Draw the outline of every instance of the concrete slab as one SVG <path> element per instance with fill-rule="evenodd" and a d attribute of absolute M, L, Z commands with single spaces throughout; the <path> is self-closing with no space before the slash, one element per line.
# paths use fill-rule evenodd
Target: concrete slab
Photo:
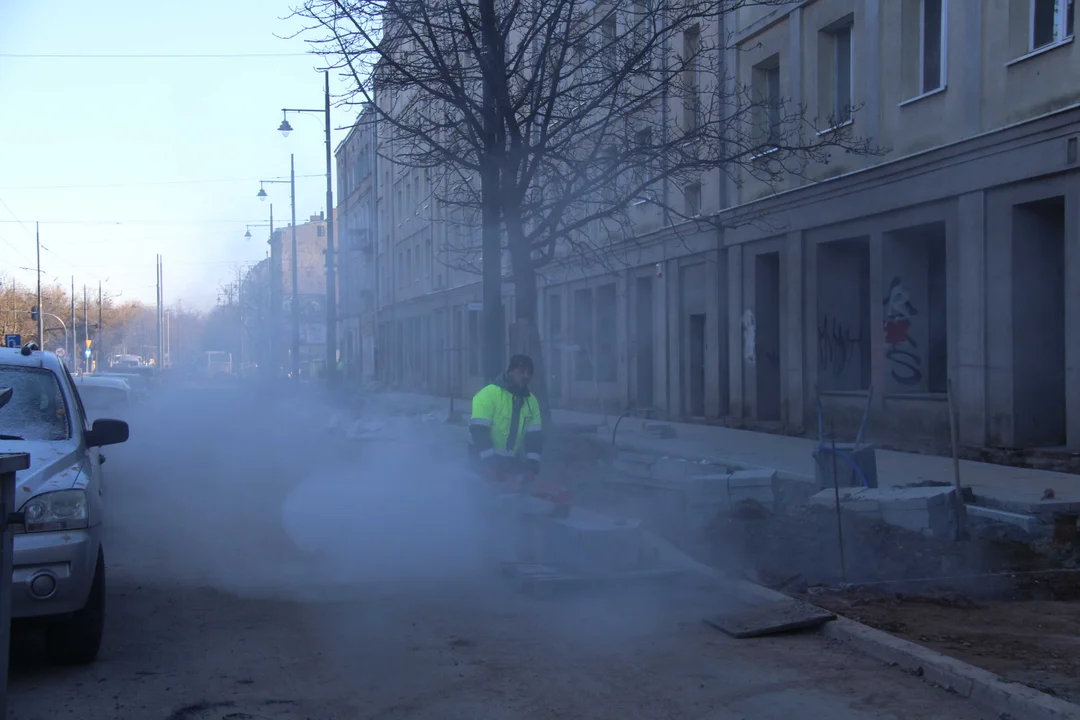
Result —
<path fill-rule="evenodd" d="M 541 546 L 538 561 L 566 567 L 578 572 L 627 571 L 641 566 L 643 553 L 643 536 L 641 532 L 641 522 L 637 520 L 618 520 L 598 514 L 575 508 L 570 518 L 548 521 L 541 529 Z"/>
<path fill-rule="evenodd" d="M 838 618 L 835 614 L 804 602 L 788 599 L 764 605 L 718 613 L 704 619 L 705 623 L 735 638 L 749 638 L 803 629 L 813 629 Z"/>
<path fill-rule="evenodd" d="M 880 519 L 889 524 L 916 532 L 925 533 L 944 538 L 955 537 L 958 505 L 964 513 L 964 507 L 954 487 L 918 487 L 914 488 L 840 488 L 841 507 L 846 511 L 853 512 Z M 836 505 L 836 489 L 828 489 L 815 494 L 810 500 L 812 504 L 831 507 Z"/>
<path fill-rule="evenodd" d="M 966 508 L 969 516 L 1017 526 L 1032 534 L 1051 533 L 1052 527 L 1048 524 L 1040 521 L 1040 519 L 1032 515 L 1015 513 L 997 509 L 968 504 Z"/>

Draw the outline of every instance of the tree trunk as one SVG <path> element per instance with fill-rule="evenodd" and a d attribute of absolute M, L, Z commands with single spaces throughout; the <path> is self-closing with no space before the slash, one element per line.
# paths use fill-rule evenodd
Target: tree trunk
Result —
<path fill-rule="evenodd" d="M 511 351 L 528 354 L 533 360 L 535 365 L 532 389 L 539 402 L 544 427 L 550 432 L 554 427 L 548 390 L 548 379 L 545 359 L 538 326 L 538 289 L 530 249 L 525 239 L 520 216 L 515 207 L 506 207 L 504 213 L 512 268 L 515 297 L 515 315 L 514 330 L 511 337 Z"/>
<path fill-rule="evenodd" d="M 489 158 L 481 174 L 482 232 L 482 269 L 483 307 L 481 315 L 482 327 L 482 369 L 484 381 L 490 382 L 500 375 L 503 370 L 502 258 L 502 249 L 500 219 L 500 199 L 499 172 L 497 164 Z"/>

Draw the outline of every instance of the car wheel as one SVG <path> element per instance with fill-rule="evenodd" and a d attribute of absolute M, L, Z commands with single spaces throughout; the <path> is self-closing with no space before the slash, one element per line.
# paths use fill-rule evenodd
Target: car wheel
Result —
<path fill-rule="evenodd" d="M 103 550 L 99 547 L 94 577 L 86 604 L 69 618 L 49 627 L 47 641 L 47 652 L 50 661 L 56 664 L 67 665 L 83 665 L 91 663 L 96 659 L 102 642 L 105 615 L 106 571 Z"/>

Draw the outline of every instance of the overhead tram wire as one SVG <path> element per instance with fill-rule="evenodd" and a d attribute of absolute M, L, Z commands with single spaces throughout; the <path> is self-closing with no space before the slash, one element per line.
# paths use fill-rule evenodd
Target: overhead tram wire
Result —
<path fill-rule="evenodd" d="M 298 57 L 311 56 L 312 53 L 301 52 L 297 53 L 230 53 L 210 54 L 198 53 L 182 54 L 87 54 L 49 53 L 0 53 L 0 58 L 25 59 L 252 59 Z"/>
<path fill-rule="evenodd" d="M 223 183 L 253 183 L 265 178 L 233 178 L 229 179 L 210 179 L 144 182 L 138 181 L 129 183 L 75 184 L 27 186 L 10 186 L 0 187 L 0 191 L 58 190 L 69 189 L 97 189 L 137 187 L 212 184 Z M 306 175 L 296 175 L 297 179 L 304 178 L 325 178 L 325 173 Z"/>

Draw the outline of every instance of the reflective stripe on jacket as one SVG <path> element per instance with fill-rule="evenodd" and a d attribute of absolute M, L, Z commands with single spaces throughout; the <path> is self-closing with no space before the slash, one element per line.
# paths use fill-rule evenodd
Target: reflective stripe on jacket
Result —
<path fill-rule="evenodd" d="M 470 432 L 474 449 L 482 459 L 496 454 L 510 456 L 522 455 L 529 460 L 540 460 L 543 444 L 541 416 L 537 399 L 531 392 L 515 392 L 504 379 L 481 389 L 473 398 Z"/>

